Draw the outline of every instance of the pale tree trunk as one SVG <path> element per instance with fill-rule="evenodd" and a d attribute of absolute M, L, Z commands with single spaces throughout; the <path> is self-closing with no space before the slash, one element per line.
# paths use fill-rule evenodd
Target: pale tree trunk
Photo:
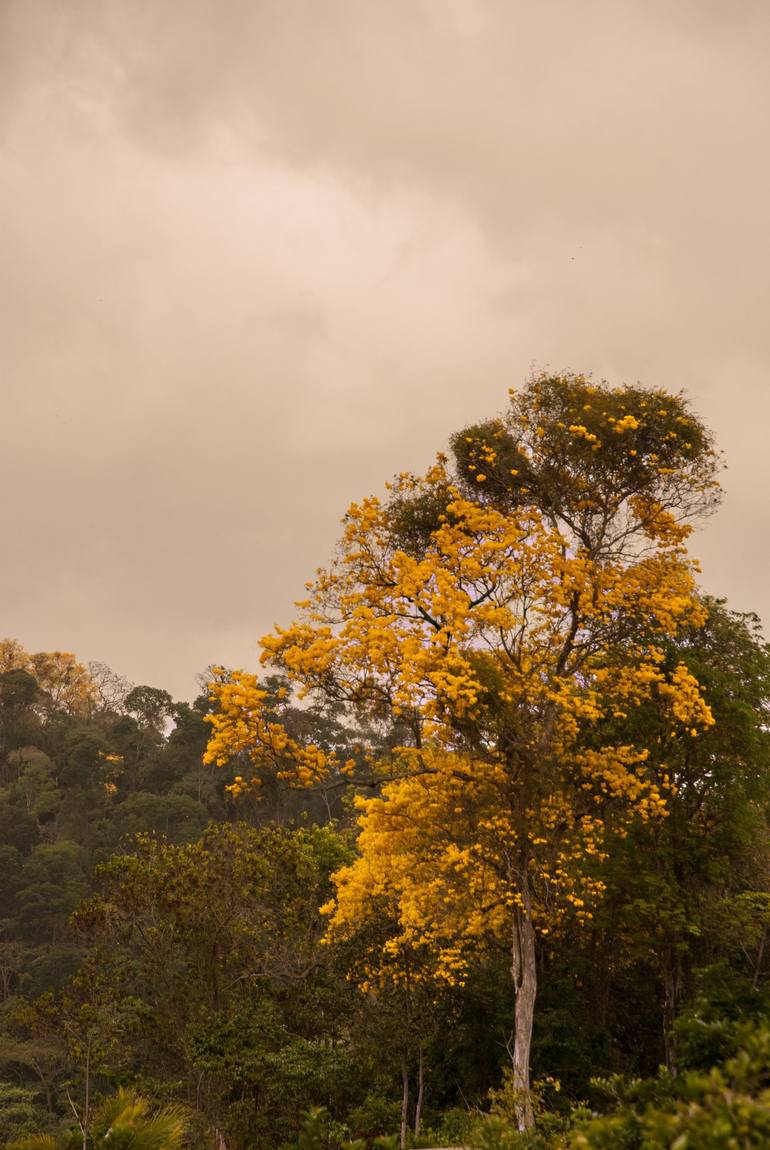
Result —
<path fill-rule="evenodd" d="M 406 1054 L 402 1058 L 402 1106 L 400 1136 L 400 1144 L 401 1150 L 405 1150 L 406 1140 L 408 1121 L 409 1087 L 408 1067 Z"/>
<path fill-rule="evenodd" d="M 422 1111 L 424 1098 L 424 1066 L 423 1047 L 420 1043 L 419 1050 L 418 1075 L 418 1090 L 415 1109 L 415 1120 L 414 1129 L 416 1137 L 420 1132 Z"/>
<path fill-rule="evenodd" d="M 525 1132 L 534 1126 L 534 1114 L 530 1089 L 530 1055 L 537 984 L 535 934 L 530 912 L 528 892 L 526 890 L 524 908 L 517 907 L 514 913 L 512 936 L 512 965 L 511 970 L 515 993 L 515 1023 L 513 1053 L 513 1081 L 515 1092 L 515 1110 L 518 1129 Z"/>
<path fill-rule="evenodd" d="M 214 1150 L 227 1150 L 226 1142 L 222 1131 L 217 1127 L 214 1128 Z"/>

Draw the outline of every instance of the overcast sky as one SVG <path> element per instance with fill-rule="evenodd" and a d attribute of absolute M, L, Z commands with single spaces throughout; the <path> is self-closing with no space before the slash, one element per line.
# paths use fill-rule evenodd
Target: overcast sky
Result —
<path fill-rule="evenodd" d="M 306 578 L 329 557 L 345 506 L 403 469 L 421 469 L 463 423 L 497 413 L 533 365 L 593 373 L 595 378 L 685 390 L 715 432 L 728 460 L 724 508 L 695 541 L 708 589 L 769 619 L 770 326 L 770 3 L 756 0 L 0 0 L 0 353 L 2 357 L 0 631 L 34 649 L 65 649 L 187 698 L 207 663 L 254 666 L 257 636 L 290 618 Z"/>

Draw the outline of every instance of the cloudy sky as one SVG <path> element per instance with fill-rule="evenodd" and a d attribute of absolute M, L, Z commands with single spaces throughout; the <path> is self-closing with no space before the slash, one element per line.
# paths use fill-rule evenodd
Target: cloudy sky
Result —
<path fill-rule="evenodd" d="M 60 648 L 186 698 L 195 693 L 195 675 L 211 662 L 254 666 L 256 637 L 290 616 L 305 579 L 328 558 L 346 505 L 403 469 L 420 469 L 462 423 L 496 413 L 534 365 L 686 391 L 717 436 L 728 460 L 724 509 L 695 540 L 708 589 L 770 620 L 768 480 L 770 473 L 770 6 L 763 0 L 34 0 L 0 0 L 0 353 L 2 357 L 0 630 L 34 650 Z"/>

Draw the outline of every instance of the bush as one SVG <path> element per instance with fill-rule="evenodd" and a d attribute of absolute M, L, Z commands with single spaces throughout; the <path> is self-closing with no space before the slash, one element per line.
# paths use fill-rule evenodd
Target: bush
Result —
<path fill-rule="evenodd" d="M 568 1143 L 572 1150 L 737 1150 L 763 1150 L 770 1145 L 770 1030 L 745 1028 L 739 1033 L 742 1049 L 722 1066 L 714 1068 L 706 1075 L 690 1072 L 678 1080 L 660 1080 L 655 1093 L 644 1100 L 644 1091 L 632 1092 L 614 1113 L 585 1122 Z"/>
<path fill-rule="evenodd" d="M 356 1138 L 363 1138 L 369 1143 L 376 1137 L 390 1134 L 399 1129 L 401 1118 L 401 1102 L 391 1100 L 378 1093 L 369 1092 L 363 1102 L 349 1113 L 347 1123 L 351 1133 Z"/>
<path fill-rule="evenodd" d="M 334 1121 L 326 1108 L 321 1107 L 308 1110 L 302 1119 L 297 1144 L 298 1150 L 366 1150 L 367 1144 L 362 1138 L 347 1142 L 344 1138 L 345 1127 L 340 1123 Z M 399 1142 L 398 1137 L 377 1137 L 372 1144 L 378 1150 L 397 1150 Z"/>
<path fill-rule="evenodd" d="M 454 1147 L 470 1145 L 469 1138 L 477 1118 L 468 1109 L 453 1108 L 443 1112 L 437 1122 L 432 1125 L 425 1125 L 422 1129 L 419 1136 L 412 1138 L 412 1147 Z"/>
<path fill-rule="evenodd" d="M 492 1094 L 493 1112 L 476 1120 L 461 1143 L 477 1150 L 766 1150 L 770 1145 L 770 1029 L 751 1025 L 735 1026 L 734 1038 L 740 1048 L 729 1060 L 705 1073 L 691 1071 L 676 1079 L 662 1071 L 657 1078 L 626 1080 L 619 1076 L 592 1082 L 593 1100 L 608 1112 L 600 1115 L 579 1104 L 566 1113 L 546 1109 L 541 1098 L 536 1101 L 537 1129 L 519 1134 L 509 1112 L 511 1097 L 504 1081 L 502 1089 Z"/>
<path fill-rule="evenodd" d="M 749 1022 L 757 1026 L 766 1025 L 769 1012 L 766 990 L 755 988 L 747 977 L 732 969 L 725 963 L 718 963 L 695 971 L 695 993 L 691 1002 L 673 1025 L 681 1065 L 688 1070 L 706 1070 L 734 1056 L 740 1047 L 741 1037 Z"/>

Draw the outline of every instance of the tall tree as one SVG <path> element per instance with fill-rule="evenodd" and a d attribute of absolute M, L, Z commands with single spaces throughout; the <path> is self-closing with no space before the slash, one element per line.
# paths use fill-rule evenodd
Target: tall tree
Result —
<path fill-rule="evenodd" d="M 360 858 L 340 872 L 332 925 L 341 934 L 357 926 L 372 895 L 385 895 L 398 906 L 396 944 L 427 945 L 436 953 L 437 970 L 449 983 L 462 979 L 469 948 L 507 936 L 516 1000 L 512 1059 L 520 1128 L 533 1125 L 528 1068 L 536 992 L 536 938 L 570 918 L 584 921 L 601 886 L 591 865 L 602 856 L 606 827 L 664 815 L 671 786 L 660 737 L 610 725 L 652 699 L 667 713 L 667 731 L 686 741 L 714 721 L 685 662 L 666 665 L 664 643 L 680 629 L 703 619 L 685 546 L 692 518 L 716 505 L 716 455 L 709 434 L 682 397 L 636 387 L 595 387 L 580 376 L 541 377 L 513 395 L 507 415 L 470 428 L 453 438 L 454 470 L 442 455 L 424 477 L 399 475 L 385 502 L 372 497 L 350 507 L 337 561 L 310 584 L 299 622 L 262 640 L 263 658 L 307 691 L 340 700 L 365 715 L 388 716 L 404 723 L 409 735 L 390 757 L 390 780 L 361 804 Z M 270 756 L 284 777 L 306 786 L 335 774 L 356 776 L 356 763 L 289 734 L 272 716 L 257 678 L 241 672 L 215 682 L 209 761 L 223 765 L 245 751 L 256 764 Z"/>

